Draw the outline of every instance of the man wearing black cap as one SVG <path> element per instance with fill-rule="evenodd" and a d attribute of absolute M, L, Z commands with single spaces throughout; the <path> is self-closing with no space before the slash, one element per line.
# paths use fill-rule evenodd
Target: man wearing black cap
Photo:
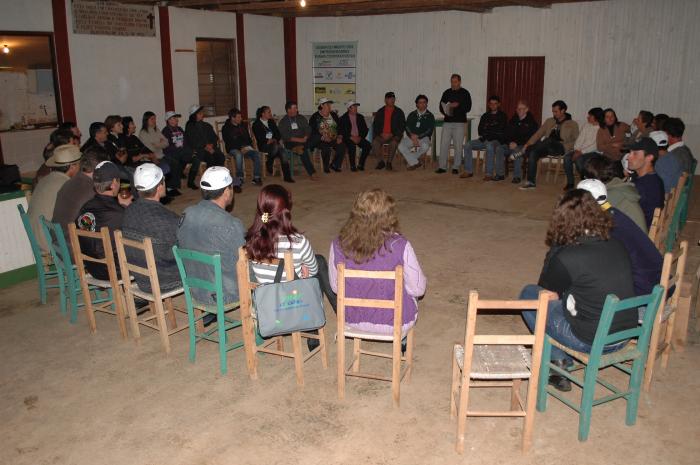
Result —
<path fill-rule="evenodd" d="M 118 195 L 120 188 L 120 170 L 115 164 L 109 161 L 103 161 L 96 166 L 93 175 L 94 188 L 96 193 L 95 197 L 84 204 L 81 209 L 75 222 L 77 228 L 88 231 L 99 232 L 102 227 L 108 227 L 115 256 L 115 262 L 118 270 L 119 264 L 114 239 L 114 231 L 122 228 L 125 207 L 132 203 L 132 196 L 124 198 Z M 94 258 L 105 258 L 101 240 L 80 237 L 80 243 L 82 252 Z M 85 265 L 88 272 L 94 277 L 101 280 L 108 280 L 109 276 L 106 266 L 100 263 L 86 262 Z"/>
<path fill-rule="evenodd" d="M 665 195 L 663 182 L 654 170 L 654 165 L 658 157 L 658 149 L 657 144 L 650 138 L 644 137 L 630 146 L 630 152 L 628 158 L 628 167 L 635 172 L 632 179 L 640 195 L 640 204 L 645 216 L 647 228 L 651 225 L 655 208 L 663 208 Z"/>
<path fill-rule="evenodd" d="M 385 94 L 385 106 L 381 107 L 375 114 L 373 125 L 373 133 L 372 150 L 376 157 L 380 160 L 375 169 L 384 169 L 391 170 L 394 156 L 405 129 L 405 117 L 404 113 L 399 107 L 395 106 L 395 93 L 390 91 Z M 386 164 L 383 158 L 382 149 L 382 145 L 388 145 L 388 152 Z"/>

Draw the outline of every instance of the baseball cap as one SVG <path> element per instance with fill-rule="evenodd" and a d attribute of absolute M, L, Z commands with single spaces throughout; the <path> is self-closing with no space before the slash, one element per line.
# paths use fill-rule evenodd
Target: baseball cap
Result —
<path fill-rule="evenodd" d="M 82 157 L 82 155 L 79 148 L 72 144 L 64 144 L 66 145 L 61 145 L 55 148 L 52 155 L 45 163 L 47 167 L 57 167 L 66 166 L 79 161 Z"/>
<path fill-rule="evenodd" d="M 347 102 L 346 104 L 346 108 L 348 109 L 353 106 L 360 106 L 360 104 L 351 100 L 352 101 Z"/>
<path fill-rule="evenodd" d="M 198 104 L 194 104 L 190 107 L 189 112 L 189 116 L 190 116 L 198 112 L 204 107 Z"/>
<path fill-rule="evenodd" d="M 640 140 L 632 144 L 629 148 L 630 151 L 642 150 L 645 154 L 650 155 L 658 156 L 658 146 L 656 142 L 652 138 L 648 137 L 642 137 Z"/>
<path fill-rule="evenodd" d="M 668 136 L 666 132 L 658 130 L 660 131 L 654 131 L 649 134 L 649 138 L 653 140 L 659 148 L 664 148 L 668 146 Z"/>
<path fill-rule="evenodd" d="M 182 115 L 174 111 L 169 111 L 165 113 L 165 119 L 166 121 L 173 117 L 177 117 L 180 118 L 181 116 Z"/>
<path fill-rule="evenodd" d="M 120 179 L 120 172 L 117 166 L 113 163 L 109 161 L 101 161 L 95 168 L 93 175 L 93 179 L 94 183 L 99 183 L 111 181 L 114 179 Z"/>
<path fill-rule="evenodd" d="M 233 180 L 229 171 L 226 167 L 220 166 L 214 166 L 207 169 L 202 176 L 200 182 L 200 188 L 204 190 L 216 190 L 224 188 L 232 184 Z"/>
<path fill-rule="evenodd" d="M 322 105 L 326 103 L 335 103 L 332 100 L 325 97 L 319 99 L 319 105 Z"/>
<path fill-rule="evenodd" d="M 150 190 L 158 185 L 163 178 L 163 173 L 161 168 L 152 163 L 144 163 L 136 168 L 134 175 L 134 185 L 138 191 L 143 191 Z"/>
<path fill-rule="evenodd" d="M 586 179 L 579 182 L 577 186 L 578 189 L 582 189 L 588 191 L 600 205 L 602 205 L 607 202 L 607 189 L 605 185 L 602 181 L 595 179 Z"/>
<path fill-rule="evenodd" d="M 385 93 L 385 99 L 388 98 L 395 98 L 395 93 L 392 91 L 390 91 Z"/>

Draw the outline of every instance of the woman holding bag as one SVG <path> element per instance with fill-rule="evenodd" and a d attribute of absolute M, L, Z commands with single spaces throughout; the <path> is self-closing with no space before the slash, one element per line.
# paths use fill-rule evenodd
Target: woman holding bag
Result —
<path fill-rule="evenodd" d="M 334 311 L 336 310 L 337 297 L 329 282 L 327 260 L 321 255 L 316 255 L 308 239 L 293 226 L 291 216 L 292 202 L 291 193 L 280 185 L 273 184 L 263 187 L 259 193 L 255 218 L 245 237 L 246 243 L 244 247 L 250 262 L 256 281 L 262 284 L 273 283 L 278 266 L 268 263 L 274 259 L 283 259 L 286 251 L 291 250 L 293 258 L 295 274 L 302 278 L 317 276 L 322 291 L 326 296 Z M 318 340 L 308 339 L 309 350 L 313 350 L 318 344 Z M 282 274 L 282 281 L 287 280 L 286 273 Z"/>

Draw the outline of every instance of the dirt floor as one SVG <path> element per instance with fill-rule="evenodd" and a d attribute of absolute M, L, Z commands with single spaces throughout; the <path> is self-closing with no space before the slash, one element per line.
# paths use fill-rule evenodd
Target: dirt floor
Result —
<path fill-rule="evenodd" d="M 330 344 L 330 368 L 324 371 L 317 357 L 304 365 L 305 387 L 296 387 L 292 362 L 267 356 L 260 358 L 260 379 L 252 382 L 247 375 L 243 350 L 231 352 L 228 375 L 219 374 L 217 345 L 200 343 L 195 364 L 187 361 L 188 337 L 184 331 L 172 337 L 172 355 L 163 353 L 157 334 L 143 328 L 141 344 L 120 340 L 115 319 L 102 313 L 97 315 L 98 333 L 91 335 L 83 312 L 74 326 L 59 313 L 57 293 L 51 293 L 48 305 L 40 306 L 35 280 L 0 291 L 0 391 L 0 464 L 189 464 L 404 464 L 653 464 L 697 464 L 700 459 L 699 337 L 692 329 L 686 351 L 672 354 L 668 371 L 659 371 L 650 394 L 641 396 L 637 425 L 625 426 L 625 401 L 619 400 L 594 409 L 590 438 L 585 444 L 577 441 L 577 416 L 565 405 L 551 400 L 547 412 L 536 414 L 533 451 L 524 456 L 520 450 L 521 420 L 509 419 L 470 419 L 467 423 L 466 453 L 461 457 L 454 452 L 455 424 L 449 417 L 451 344 L 464 338 L 467 291 L 477 288 L 486 298 L 514 298 L 524 284 L 536 282 L 545 252 L 544 233 L 562 184 L 541 184 L 535 191 L 521 192 L 509 182 L 490 183 L 426 171 L 329 174 L 313 183 L 300 174 L 293 186 L 295 223 L 310 239 L 317 252 L 325 254 L 347 215 L 355 193 L 364 188 L 383 187 L 398 199 L 402 230 L 412 243 L 428 278 L 428 291 L 420 306 L 416 335 L 415 370 L 410 384 L 401 385 L 401 408 L 392 408 L 389 383 L 349 378 L 345 402 L 336 398 L 335 344 Z M 258 188 L 248 184 L 237 198 L 234 212 L 247 226 L 251 223 Z M 480 321 L 483 331 L 524 331 L 524 326 L 517 316 L 499 316 Z M 691 237 L 690 274 L 700 259 L 698 214 L 693 210 L 684 234 Z M 474 405 L 508 407 L 508 392 L 489 391 L 473 396 Z M 190 190 L 172 205 L 177 212 L 195 201 L 199 194 Z M 328 310 L 328 334 L 335 334 L 336 317 Z M 622 380 L 615 372 L 609 378 Z"/>

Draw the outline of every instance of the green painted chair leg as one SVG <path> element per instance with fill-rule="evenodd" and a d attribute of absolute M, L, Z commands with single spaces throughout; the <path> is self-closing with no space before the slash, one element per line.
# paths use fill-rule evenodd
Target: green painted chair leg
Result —
<path fill-rule="evenodd" d="M 634 362 L 633 363 L 629 386 L 630 393 L 627 398 L 626 419 L 626 424 L 630 426 L 634 425 L 636 422 L 638 407 L 638 403 L 646 358 L 646 353 L 644 356 Z"/>
<path fill-rule="evenodd" d="M 47 300 L 47 295 L 46 278 L 42 268 L 40 270 L 41 265 L 37 264 L 37 272 L 38 282 L 39 288 L 40 300 L 42 304 L 46 304 Z"/>
<path fill-rule="evenodd" d="M 219 341 L 220 369 L 221 374 L 224 375 L 227 373 L 227 348 L 226 327 L 226 323 L 224 315 L 223 306 L 217 312 L 217 321 Z"/>
<path fill-rule="evenodd" d="M 596 379 L 598 372 L 598 360 L 590 360 L 588 365 L 585 369 L 583 392 L 582 391 L 579 415 L 579 428 L 578 437 L 579 441 L 583 442 L 587 440 L 589 435 L 592 411 L 594 397 L 596 384 Z"/>
<path fill-rule="evenodd" d="M 72 284 L 69 284 L 68 289 L 70 301 L 71 310 L 70 321 L 71 324 L 75 324 L 77 322 L 78 302 L 78 290 L 74 281 Z"/>
<path fill-rule="evenodd" d="M 542 353 L 542 358 L 540 371 L 539 375 L 536 407 L 538 411 L 542 412 L 546 411 L 547 403 L 547 389 L 550 370 L 550 363 L 552 346 L 549 340 L 549 337 L 545 335 Z"/>
<path fill-rule="evenodd" d="M 195 362 L 196 354 L 196 341 L 197 331 L 195 321 L 194 310 L 191 305 L 187 305 L 188 314 L 189 330 L 189 361 L 193 363 Z"/>

